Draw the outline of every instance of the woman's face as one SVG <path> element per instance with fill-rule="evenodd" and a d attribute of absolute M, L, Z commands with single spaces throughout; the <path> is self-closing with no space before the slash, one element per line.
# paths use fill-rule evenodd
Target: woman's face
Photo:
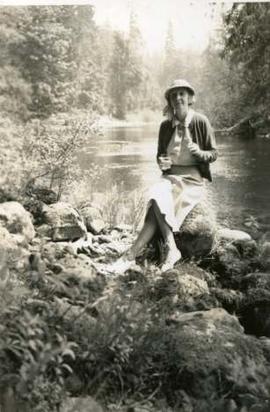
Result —
<path fill-rule="evenodd" d="M 187 113 L 189 105 L 189 94 L 186 88 L 176 88 L 171 91 L 169 97 L 172 108 L 176 111 L 177 114 L 183 115 Z"/>

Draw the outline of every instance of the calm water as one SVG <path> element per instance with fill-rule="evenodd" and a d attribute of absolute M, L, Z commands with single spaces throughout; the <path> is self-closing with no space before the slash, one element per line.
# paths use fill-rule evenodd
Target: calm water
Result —
<path fill-rule="evenodd" d="M 242 138 L 230 137 L 216 137 L 219 151 L 219 158 L 212 166 L 213 182 L 208 185 L 209 193 L 215 208 L 218 219 L 227 225 L 239 228 L 247 217 L 252 216 L 266 220 L 270 213 L 270 183 L 269 164 L 270 140 L 259 138 L 250 140 Z M 100 190 L 108 190 L 116 183 L 122 185 L 122 190 L 128 191 L 147 188 L 161 174 L 155 162 L 157 139 L 159 125 L 131 128 L 115 128 L 107 130 L 105 135 L 101 137 L 94 143 L 89 145 L 80 156 L 81 167 L 89 168 L 93 161 L 104 167 L 102 178 L 100 182 Z"/>

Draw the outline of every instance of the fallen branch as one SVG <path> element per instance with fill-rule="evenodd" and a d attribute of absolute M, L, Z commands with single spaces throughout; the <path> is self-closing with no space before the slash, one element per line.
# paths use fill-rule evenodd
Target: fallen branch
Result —
<path fill-rule="evenodd" d="M 243 126 L 243 125 L 248 124 L 249 127 L 253 129 L 253 126 L 251 122 L 251 117 L 249 116 L 240 120 L 240 121 L 233 125 L 233 126 L 221 129 L 216 129 L 215 132 L 218 133 L 229 133 L 234 131 L 238 129 Z"/>

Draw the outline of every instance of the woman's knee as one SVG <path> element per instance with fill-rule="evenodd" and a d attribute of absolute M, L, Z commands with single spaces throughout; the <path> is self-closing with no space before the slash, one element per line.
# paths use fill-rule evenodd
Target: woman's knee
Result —
<path fill-rule="evenodd" d="M 156 218 L 154 209 L 153 204 L 153 202 L 146 213 L 145 222 L 156 222 Z"/>
<path fill-rule="evenodd" d="M 160 214 L 160 210 L 158 205 L 156 201 L 157 200 L 152 200 L 152 209 L 154 214 L 156 215 L 157 213 Z"/>

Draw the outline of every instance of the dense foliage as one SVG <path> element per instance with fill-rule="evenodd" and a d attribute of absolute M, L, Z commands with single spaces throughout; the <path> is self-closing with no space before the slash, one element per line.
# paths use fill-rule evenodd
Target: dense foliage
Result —
<path fill-rule="evenodd" d="M 163 49 L 151 55 L 145 51 L 145 47 L 135 14 L 131 13 L 128 33 L 113 30 L 110 26 L 97 27 L 95 21 L 93 6 L 15 7 L 1 7 L 0 20 L 0 43 L 1 47 L 0 82 L 1 97 L 0 106 L 2 114 L 16 120 L 26 120 L 33 117 L 46 118 L 59 112 L 67 112 L 73 109 L 94 111 L 124 119 L 128 113 L 146 109 L 161 110 L 164 103 L 163 92 L 172 79 L 179 77 L 186 78 L 192 83 L 197 91 L 197 107 L 208 115 L 216 127 L 230 126 L 246 116 L 262 115 L 267 118 L 269 102 L 269 60 L 269 36 L 270 7 L 267 3 L 235 3 L 227 13 L 210 41 L 207 49 L 202 53 L 189 50 L 177 49 L 175 45 L 173 26 L 169 23 Z"/>
<path fill-rule="evenodd" d="M 270 17 L 270 3 L 265 2 L 263 3 L 255 3 L 235 4 L 225 18 L 225 43 L 224 54 L 231 64 L 240 73 L 239 80 L 237 85 L 241 87 L 241 98 L 244 102 L 250 114 L 259 112 L 264 114 L 269 115 L 269 110 L 270 96 L 269 92 L 270 82 Z"/>
<path fill-rule="evenodd" d="M 4 73 L 9 69 L 11 74 L 18 71 L 18 79 L 17 96 L 21 106 L 16 110 L 22 112 L 28 111 L 28 116 L 34 117 L 45 118 L 54 113 L 67 111 L 72 107 L 76 107 L 80 98 L 81 89 L 78 85 L 78 75 L 82 60 L 82 52 L 80 46 L 87 37 L 88 50 L 93 42 L 93 31 L 94 27 L 92 7 L 63 6 L 55 7 L 35 7 L 1 8 L 1 29 L 0 42 L 4 43 L 5 57 L 2 61 L 2 69 Z M 7 85 L 5 85 L 8 95 L 16 87 L 17 78 L 12 85 L 6 78 Z M 5 106 L 2 111 L 6 112 Z"/>

